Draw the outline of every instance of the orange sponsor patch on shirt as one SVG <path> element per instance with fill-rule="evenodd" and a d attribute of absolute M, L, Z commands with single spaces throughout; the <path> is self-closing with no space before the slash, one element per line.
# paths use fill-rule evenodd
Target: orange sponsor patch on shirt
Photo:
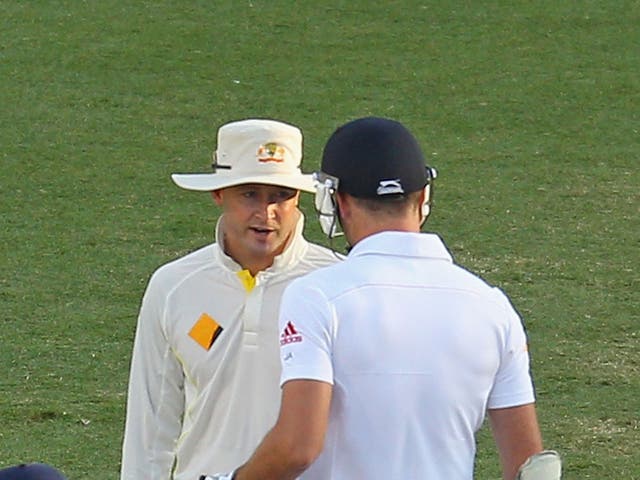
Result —
<path fill-rule="evenodd" d="M 206 350 L 209 350 L 218 336 L 219 336 L 223 329 L 211 316 L 206 313 L 203 313 L 193 326 L 189 332 L 190 337 Z"/>

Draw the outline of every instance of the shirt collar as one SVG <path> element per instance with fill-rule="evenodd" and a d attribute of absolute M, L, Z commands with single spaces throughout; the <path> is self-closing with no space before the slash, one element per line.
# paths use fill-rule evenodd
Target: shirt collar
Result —
<path fill-rule="evenodd" d="M 383 254 L 404 257 L 425 257 L 453 262 L 452 256 L 439 236 L 431 233 L 424 233 L 393 231 L 384 231 L 369 236 L 359 241 L 350 251 L 348 256 L 353 257 L 371 254 Z"/>

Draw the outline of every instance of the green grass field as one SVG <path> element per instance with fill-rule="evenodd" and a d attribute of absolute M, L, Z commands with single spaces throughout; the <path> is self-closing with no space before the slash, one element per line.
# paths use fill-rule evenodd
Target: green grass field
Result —
<path fill-rule="evenodd" d="M 211 241 L 216 212 L 208 195 L 182 191 L 169 182 L 170 172 L 207 171 L 219 124 L 246 117 L 274 117 L 299 125 L 305 133 L 305 170 L 316 168 L 324 141 L 338 124 L 369 113 L 399 119 L 418 135 L 430 162 L 439 170 L 434 212 L 425 229 L 441 234 L 460 263 L 506 290 L 523 316 L 528 330 L 542 426 L 547 446 L 563 452 L 566 479 L 640 479 L 640 181 L 637 168 L 640 149 L 640 2 L 629 0 L 541 2 L 294 1 L 153 2 L 0 0 L 3 19 L 0 31 L 0 196 L 2 268 L 0 272 L 0 467 L 24 461 L 47 461 L 59 467 L 72 479 L 117 479 L 129 360 L 139 302 L 148 277 L 156 266 Z M 488 431 L 479 438 L 477 479 L 499 479 L 498 463 Z M 309 238 L 323 242 L 306 197 L 307 231 Z"/>

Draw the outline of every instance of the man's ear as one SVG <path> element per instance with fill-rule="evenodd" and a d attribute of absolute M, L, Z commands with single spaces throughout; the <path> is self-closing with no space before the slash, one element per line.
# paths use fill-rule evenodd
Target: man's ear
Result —
<path fill-rule="evenodd" d="M 427 199 L 428 201 L 427 195 L 428 193 L 426 188 L 423 188 L 420 193 L 419 200 L 420 205 L 424 204 Z"/>
<path fill-rule="evenodd" d="M 421 189 L 419 199 L 418 208 L 418 212 L 420 219 L 420 225 L 422 226 L 428 217 L 430 212 L 430 208 L 428 194 L 428 187 Z"/>
<path fill-rule="evenodd" d="M 340 217 L 344 218 L 348 218 L 351 214 L 352 210 L 352 199 L 346 194 L 339 192 L 338 191 L 335 195 L 338 210 L 340 214 Z"/>
<path fill-rule="evenodd" d="M 222 206 L 223 202 L 223 191 L 224 190 L 220 189 L 219 190 L 215 190 L 211 191 L 211 195 L 213 199 L 217 206 Z"/>

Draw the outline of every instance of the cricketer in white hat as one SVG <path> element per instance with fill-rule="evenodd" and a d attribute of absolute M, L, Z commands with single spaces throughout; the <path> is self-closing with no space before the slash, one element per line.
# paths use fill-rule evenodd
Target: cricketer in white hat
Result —
<path fill-rule="evenodd" d="M 211 191 L 242 184 L 255 183 L 282 186 L 309 192 L 315 192 L 314 183 L 311 175 L 303 174 L 300 168 L 302 157 L 302 132 L 296 127 L 279 121 L 264 119 L 248 119 L 225 124 L 218 131 L 217 148 L 213 156 L 213 173 L 187 174 L 173 174 L 172 179 L 179 186 L 188 190 Z"/>
<path fill-rule="evenodd" d="M 215 228 L 215 241 L 162 265 L 151 276 L 141 304 L 132 354 L 120 480 L 194 480 L 205 471 L 226 471 L 245 461 L 276 421 L 280 403 L 280 372 L 278 315 L 281 296 L 287 284 L 313 270 L 333 264 L 338 260 L 331 250 L 307 241 L 303 236 L 304 216 L 298 205 L 301 191 L 314 192 L 312 177 L 301 172 L 302 132 L 294 126 L 269 119 L 248 119 L 225 124 L 218 131 L 218 141 L 211 173 L 172 175 L 173 181 L 180 187 L 209 193 L 220 211 Z"/>

